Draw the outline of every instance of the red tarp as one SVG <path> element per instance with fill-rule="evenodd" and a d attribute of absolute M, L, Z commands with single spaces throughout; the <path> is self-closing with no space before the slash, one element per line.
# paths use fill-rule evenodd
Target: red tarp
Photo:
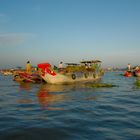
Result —
<path fill-rule="evenodd" d="M 38 68 L 42 69 L 42 74 L 43 72 L 42 76 L 46 75 L 45 74 L 45 72 L 49 73 L 49 74 L 54 76 L 55 75 L 57 74 L 49 68 L 51 68 L 51 65 L 48 63 L 41 63 L 37 65 L 38 67 Z"/>
<path fill-rule="evenodd" d="M 39 69 L 40 68 L 44 69 L 50 67 L 52 66 L 48 63 L 41 63 L 37 65 Z"/>

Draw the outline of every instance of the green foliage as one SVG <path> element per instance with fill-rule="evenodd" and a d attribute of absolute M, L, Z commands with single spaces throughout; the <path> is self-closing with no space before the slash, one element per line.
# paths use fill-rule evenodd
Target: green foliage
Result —
<path fill-rule="evenodd" d="M 85 66 L 67 66 L 65 69 L 66 72 L 75 72 L 82 71 L 86 71 L 86 70 Z"/>
<path fill-rule="evenodd" d="M 140 87 L 140 79 L 137 79 L 135 83 L 135 85 Z"/>
<path fill-rule="evenodd" d="M 103 83 L 92 83 L 94 84 L 89 84 L 85 85 L 88 87 L 95 88 L 108 87 L 106 88 L 116 87 L 116 85 L 109 84 Z"/>

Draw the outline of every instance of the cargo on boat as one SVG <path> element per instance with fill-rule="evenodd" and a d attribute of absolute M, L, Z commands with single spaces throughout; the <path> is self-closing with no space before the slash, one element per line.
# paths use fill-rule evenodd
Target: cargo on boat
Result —
<path fill-rule="evenodd" d="M 15 74 L 14 75 L 13 80 L 19 82 L 28 82 L 37 83 L 42 82 L 42 79 L 40 75 L 36 73 L 30 73 L 30 74 L 26 72 L 22 71 L 24 72 L 18 72 Z"/>

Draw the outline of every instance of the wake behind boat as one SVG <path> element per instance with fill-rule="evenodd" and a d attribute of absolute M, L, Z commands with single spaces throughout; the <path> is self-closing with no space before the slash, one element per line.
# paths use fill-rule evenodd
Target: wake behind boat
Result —
<path fill-rule="evenodd" d="M 95 81 L 99 79 L 100 79 L 103 74 L 103 71 L 100 66 L 101 65 L 101 61 L 97 60 L 93 61 L 81 61 L 81 63 L 80 64 L 70 63 L 66 63 L 67 66 L 65 68 L 57 69 L 55 68 L 54 70 L 52 67 L 49 63 L 42 63 L 38 64 L 38 67 L 41 71 L 41 76 L 47 83 L 54 84 L 65 84 L 78 82 L 82 82 Z"/>

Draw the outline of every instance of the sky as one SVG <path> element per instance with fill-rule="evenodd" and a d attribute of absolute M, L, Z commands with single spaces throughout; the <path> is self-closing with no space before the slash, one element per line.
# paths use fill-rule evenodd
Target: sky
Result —
<path fill-rule="evenodd" d="M 69 62 L 73 62 L 77 63 L 84 59 L 85 60 L 102 60 L 102 67 L 126 67 L 129 62 L 133 66 L 140 65 L 140 0 L 0 0 L 0 68 L 8 68 L 20 66 L 24 67 L 28 59 L 32 65 L 36 65 L 39 63 L 49 62 L 53 65 L 57 65 L 61 60 L 65 63 Z"/>

